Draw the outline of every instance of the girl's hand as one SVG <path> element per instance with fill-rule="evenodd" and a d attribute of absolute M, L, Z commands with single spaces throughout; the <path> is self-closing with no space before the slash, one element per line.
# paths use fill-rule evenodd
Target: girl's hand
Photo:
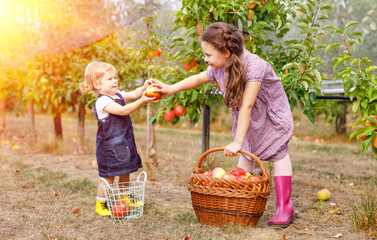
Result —
<path fill-rule="evenodd" d="M 159 82 L 159 80 L 157 79 L 149 79 L 145 81 L 143 87 L 143 91 L 149 86 L 154 84 L 155 83 Z"/>
<path fill-rule="evenodd" d="M 160 92 L 162 95 L 162 97 L 168 96 L 173 94 L 174 93 L 171 85 L 170 85 L 163 83 L 160 81 L 156 79 L 153 80 L 153 85 L 159 87 L 160 89 L 155 92 Z"/>
<path fill-rule="evenodd" d="M 227 145 L 224 149 L 224 155 L 228 157 L 233 157 L 237 156 L 238 152 L 240 151 L 242 147 L 240 143 L 236 142 L 232 142 L 232 143 Z"/>

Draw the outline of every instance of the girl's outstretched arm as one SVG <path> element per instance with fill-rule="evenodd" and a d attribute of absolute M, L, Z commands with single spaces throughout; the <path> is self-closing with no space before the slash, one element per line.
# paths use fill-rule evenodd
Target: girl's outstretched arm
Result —
<path fill-rule="evenodd" d="M 249 127 L 251 115 L 251 110 L 254 104 L 261 85 L 261 81 L 253 81 L 246 84 L 241 103 L 237 125 L 237 129 L 235 137 L 233 142 L 225 147 L 224 152 L 225 155 L 231 157 L 236 156 L 242 148 L 247 131 Z"/>
<path fill-rule="evenodd" d="M 152 84 L 159 86 L 161 89 L 158 91 L 161 92 L 163 97 L 171 95 L 177 92 L 194 88 L 206 83 L 210 82 L 210 80 L 207 76 L 205 71 L 198 74 L 189 77 L 179 82 L 172 85 L 165 84 L 161 82 L 154 83 Z"/>

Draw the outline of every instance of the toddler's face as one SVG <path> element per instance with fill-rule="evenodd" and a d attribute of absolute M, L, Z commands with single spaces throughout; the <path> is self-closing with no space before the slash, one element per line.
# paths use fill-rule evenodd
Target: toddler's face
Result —
<path fill-rule="evenodd" d="M 202 41 L 201 45 L 204 53 L 204 58 L 205 62 L 214 69 L 219 69 L 224 67 L 226 63 L 228 56 L 229 58 L 229 53 L 223 53 L 219 51 L 211 44 L 207 42 L 203 41 Z"/>
<path fill-rule="evenodd" d="M 104 94 L 108 95 L 113 96 L 115 95 L 118 89 L 118 77 L 116 72 L 112 71 L 108 71 L 101 79 L 100 82 L 101 84 L 99 92 L 100 94 Z"/>

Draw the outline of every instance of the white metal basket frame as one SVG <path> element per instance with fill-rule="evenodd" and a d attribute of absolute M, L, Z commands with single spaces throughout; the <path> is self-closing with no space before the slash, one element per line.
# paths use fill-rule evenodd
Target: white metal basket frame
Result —
<path fill-rule="evenodd" d="M 100 177 L 100 182 L 104 191 L 105 195 L 107 199 L 107 205 L 109 210 L 111 214 L 110 216 L 113 220 L 120 221 L 139 218 L 143 216 L 144 203 L 144 199 L 145 185 L 147 178 L 147 172 L 143 171 L 139 173 L 136 181 L 122 182 L 116 182 L 109 184 L 106 179 Z M 130 196 L 130 200 L 142 203 L 142 205 L 137 207 L 131 204 L 131 205 L 126 202 L 122 202 L 127 206 L 128 211 L 123 217 L 119 218 L 112 214 L 111 210 L 117 203 L 121 201 L 121 196 L 125 196 L 123 195 L 127 194 Z M 142 175 L 144 178 L 142 179 Z"/>

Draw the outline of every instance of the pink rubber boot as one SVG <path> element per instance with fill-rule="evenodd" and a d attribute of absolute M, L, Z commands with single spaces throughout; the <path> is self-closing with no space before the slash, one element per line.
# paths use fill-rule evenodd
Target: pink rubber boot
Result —
<path fill-rule="evenodd" d="M 276 212 L 274 216 L 269 220 L 268 225 L 274 225 L 279 226 L 284 228 L 289 226 L 294 220 L 294 215 L 293 204 L 290 196 L 292 187 L 291 180 L 291 176 L 274 176 L 275 183 L 276 201 Z"/>

